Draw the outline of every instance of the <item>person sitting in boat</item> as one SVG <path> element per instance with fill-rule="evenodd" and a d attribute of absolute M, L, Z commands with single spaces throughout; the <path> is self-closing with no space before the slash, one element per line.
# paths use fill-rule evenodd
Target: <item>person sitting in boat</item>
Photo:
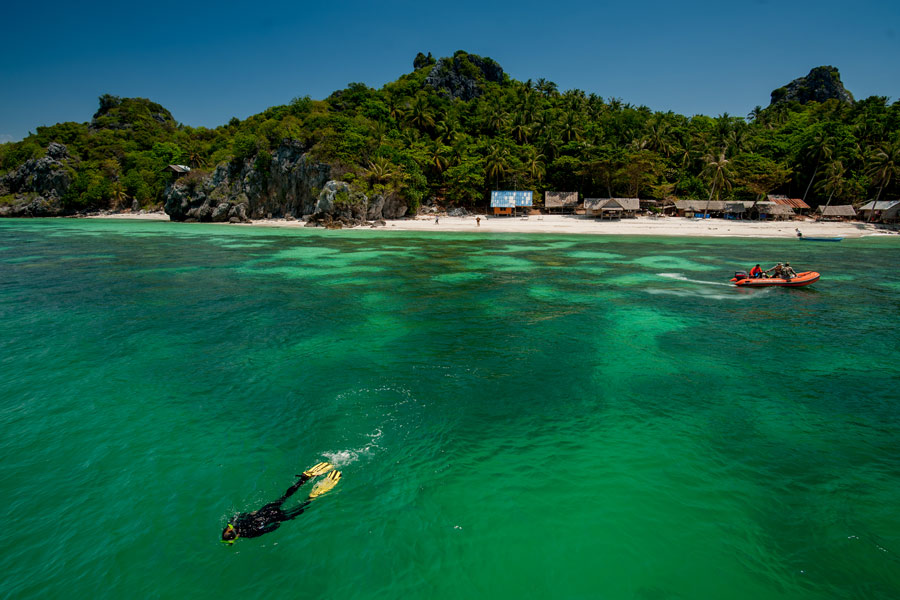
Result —
<path fill-rule="evenodd" d="M 757 264 L 749 271 L 749 278 L 762 278 L 763 272 L 759 264 Z"/>
<path fill-rule="evenodd" d="M 783 266 L 780 262 L 771 268 L 765 271 L 766 277 L 777 278 L 782 278 Z"/>
<path fill-rule="evenodd" d="M 782 277 L 785 279 L 790 279 L 797 276 L 797 274 L 793 268 L 791 267 L 789 262 L 786 262 L 782 270 Z"/>

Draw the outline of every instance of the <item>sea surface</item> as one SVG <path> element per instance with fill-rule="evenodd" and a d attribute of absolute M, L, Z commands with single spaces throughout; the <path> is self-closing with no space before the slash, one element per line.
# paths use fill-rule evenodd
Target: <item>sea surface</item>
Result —
<path fill-rule="evenodd" d="M 0 598 L 312 598 L 321 599 L 472 598 L 729 599 L 900 598 L 900 236 L 821 244 L 782 240 L 663 238 L 288 230 L 193 224 L 59 219 L 0 221 Z M 229 517 L 278 498 L 302 470 L 326 459 L 344 472 L 339 486 L 273 533 L 227 546 L 218 539 Z M 727 284 L 734 271 L 784 260 L 823 273 L 820 282 L 803 289 L 739 289 Z"/>

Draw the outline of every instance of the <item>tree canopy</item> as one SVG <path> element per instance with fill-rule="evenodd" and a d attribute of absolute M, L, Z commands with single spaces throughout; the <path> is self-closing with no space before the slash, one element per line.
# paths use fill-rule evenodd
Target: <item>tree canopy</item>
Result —
<path fill-rule="evenodd" d="M 284 140 L 295 140 L 307 148 L 312 159 L 338 167 L 332 171 L 364 192 L 377 186 L 401 194 L 414 207 L 429 196 L 449 205 L 485 205 L 491 189 L 516 189 L 576 191 L 587 197 L 611 196 L 754 199 L 771 192 L 806 198 L 810 204 L 861 203 L 871 198 L 897 198 L 900 192 L 896 157 L 900 148 L 900 102 L 889 103 L 885 97 L 872 97 L 855 102 L 782 102 L 754 110 L 745 118 L 729 115 L 689 117 L 576 90 L 561 91 L 549 79 L 521 82 L 506 76 L 495 62 L 460 51 L 446 62 L 421 53 L 414 59 L 414 70 L 377 90 L 356 82 L 320 101 L 302 96 L 243 120 L 234 118 L 216 129 L 179 125 L 164 107 L 145 99 L 101 95 L 99 108 L 90 123 L 64 123 L 40 128 L 20 142 L 0 145 L 0 176 L 41 155 L 51 142 L 65 143 L 74 159 L 75 175 L 65 202 L 78 207 L 110 207 L 134 198 L 144 205 L 160 203 L 170 176 L 163 170 L 168 163 L 187 164 L 201 173 L 227 161 L 253 161 L 262 168 Z M 472 97 L 465 99 L 427 82 L 436 68 Z M 501 75 L 484 77 L 485 64 Z"/>

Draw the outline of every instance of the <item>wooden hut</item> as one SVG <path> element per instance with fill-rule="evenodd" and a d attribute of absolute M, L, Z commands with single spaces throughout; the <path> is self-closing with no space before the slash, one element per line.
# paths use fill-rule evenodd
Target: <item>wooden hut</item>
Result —
<path fill-rule="evenodd" d="M 717 200 L 710 201 L 694 199 L 696 200 L 679 200 L 675 201 L 675 205 L 678 216 L 691 218 L 705 214 L 709 216 L 719 216 L 723 214 L 726 208 L 726 202 Z"/>
<path fill-rule="evenodd" d="M 776 220 L 789 220 L 795 215 L 794 211 L 790 206 L 783 204 L 778 204 L 772 201 L 760 201 L 753 206 L 753 210 L 757 218 L 761 220 L 769 219 Z"/>
<path fill-rule="evenodd" d="M 827 221 L 840 221 L 854 218 L 857 214 L 851 205 L 831 205 L 827 206 L 821 205 L 815 210 L 818 220 Z"/>
<path fill-rule="evenodd" d="M 175 175 L 175 179 L 182 177 L 190 173 L 191 169 L 189 166 L 183 165 L 177 165 L 171 164 L 166 167 L 162 170 L 164 171 L 176 174 Z"/>
<path fill-rule="evenodd" d="M 885 222 L 892 222 L 898 220 L 898 211 L 900 211 L 900 200 L 892 200 L 890 201 L 870 201 L 859 208 L 858 213 L 859 217 L 865 220 L 873 220 Z"/>
<path fill-rule="evenodd" d="M 748 214 L 754 203 L 753 201 L 726 201 L 725 208 L 723 212 L 726 219 L 744 219 Z"/>
<path fill-rule="evenodd" d="M 794 213 L 800 214 L 804 214 L 804 211 L 810 211 L 810 206 L 801 199 L 794 199 L 781 195 L 768 195 L 767 200 L 776 204 L 790 207 Z"/>
<path fill-rule="evenodd" d="M 640 200 L 637 198 L 585 198 L 584 205 L 587 216 L 607 218 L 635 217 L 640 208 Z"/>
<path fill-rule="evenodd" d="M 547 191 L 544 195 L 544 205 L 548 212 L 575 212 L 579 202 L 579 197 L 578 192 L 567 192 Z"/>

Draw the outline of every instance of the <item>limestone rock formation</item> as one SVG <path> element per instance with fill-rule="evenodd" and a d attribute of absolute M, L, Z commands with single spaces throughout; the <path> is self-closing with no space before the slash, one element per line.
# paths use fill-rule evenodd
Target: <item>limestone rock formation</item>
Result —
<path fill-rule="evenodd" d="M 296 140 L 285 140 L 272 154 L 267 168 L 260 170 L 252 158 L 239 163 L 220 164 L 211 174 L 194 173 L 178 180 L 165 191 L 165 211 L 172 220 L 181 221 L 189 220 L 222 222 L 226 221 L 239 222 L 251 219 L 292 216 L 296 217 L 315 212 L 319 191 L 329 179 L 330 166 L 309 160 L 304 146 Z"/>
<path fill-rule="evenodd" d="M 807 76 L 798 78 L 784 86 L 772 91 L 770 106 L 788 102 L 797 102 L 804 104 L 811 102 L 824 102 L 830 99 L 836 99 L 841 102 L 854 103 L 853 95 L 843 87 L 838 69 L 831 66 L 821 66 L 812 69 Z"/>
<path fill-rule="evenodd" d="M 404 200 L 394 195 L 369 197 L 354 191 L 347 182 L 329 180 L 331 166 L 311 160 L 302 144 L 295 140 L 285 140 L 265 161 L 256 156 L 242 162 L 219 165 L 210 175 L 195 171 L 176 181 L 165 191 L 165 211 L 174 221 L 239 222 L 264 218 L 304 218 L 311 225 L 330 226 L 337 223 L 347 226 L 361 225 L 386 218 L 399 218 L 406 214 L 408 207 Z M 269 165 L 261 170 L 258 165 Z"/>
<path fill-rule="evenodd" d="M 489 82 L 502 83 L 504 76 L 503 70 L 498 63 L 489 58 L 457 51 L 452 58 L 442 58 L 437 61 L 426 79 L 426 84 L 431 86 L 454 98 L 458 98 L 467 101 L 481 95 L 483 82 Z"/>
<path fill-rule="evenodd" d="M 72 182 L 74 172 L 70 165 L 74 162 L 65 145 L 53 142 L 48 145 L 46 156 L 29 160 L 0 179 L 0 196 L 13 195 L 15 201 L 0 207 L 0 217 L 23 217 L 56 216 L 67 214 L 62 205 L 62 199 Z"/>

